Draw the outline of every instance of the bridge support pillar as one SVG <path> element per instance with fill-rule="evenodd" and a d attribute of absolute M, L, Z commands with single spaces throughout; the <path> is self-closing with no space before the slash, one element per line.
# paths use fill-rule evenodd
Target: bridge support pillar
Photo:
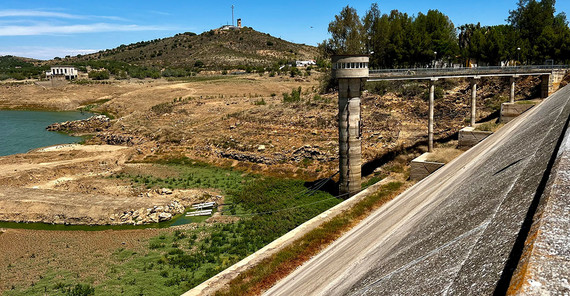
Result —
<path fill-rule="evenodd" d="M 429 84 L 430 89 L 429 94 L 429 107 L 428 128 L 428 152 L 433 152 L 434 126 L 434 107 L 435 85 L 435 81 L 437 81 L 438 80 L 432 78 Z"/>
<path fill-rule="evenodd" d="M 552 86 L 551 81 L 550 79 L 551 75 L 542 75 L 541 78 L 541 97 L 544 98 L 548 97 L 550 95 Z"/>
<path fill-rule="evenodd" d="M 541 94 L 543 98 L 545 98 L 549 96 L 559 89 L 561 81 L 562 81 L 564 77 L 567 72 L 565 69 L 553 69 L 551 74 L 547 75 L 542 75 L 541 77 L 542 81 L 541 86 Z"/>
<path fill-rule="evenodd" d="M 471 105 L 470 126 L 474 128 L 476 121 L 476 103 L 477 85 L 477 81 L 478 77 L 471 79 Z"/>
<path fill-rule="evenodd" d="M 510 103 L 514 103 L 515 97 L 515 76 L 511 76 L 509 80 L 510 82 Z"/>
<path fill-rule="evenodd" d="M 338 79 L 339 93 L 339 120 L 338 124 L 339 128 L 339 171 L 340 175 L 339 184 L 339 193 L 345 197 L 349 197 L 360 191 L 361 187 L 361 103 L 360 96 L 363 89 L 363 83 L 368 76 L 368 56 L 335 56 L 333 59 L 333 76 Z"/>
<path fill-rule="evenodd" d="M 360 190 L 361 182 L 361 112 L 360 87 L 361 83 L 360 79 L 339 79 L 339 168 L 341 181 L 339 185 L 340 194 L 349 194 L 354 193 Z"/>

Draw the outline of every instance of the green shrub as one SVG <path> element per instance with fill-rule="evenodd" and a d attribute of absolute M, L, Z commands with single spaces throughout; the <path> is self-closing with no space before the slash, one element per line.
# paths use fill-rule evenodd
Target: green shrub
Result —
<path fill-rule="evenodd" d="M 88 77 L 94 80 L 103 80 L 108 79 L 110 78 L 110 74 L 108 70 L 102 70 L 98 71 L 94 70 L 88 73 Z"/>
<path fill-rule="evenodd" d="M 302 89 L 300 85 L 298 88 L 299 89 L 292 89 L 291 93 L 290 94 L 286 93 L 283 93 L 283 102 L 288 103 L 300 102 L 301 100 L 301 93 Z"/>
<path fill-rule="evenodd" d="M 434 91 L 434 100 L 438 100 L 443 98 L 445 93 L 444 92 L 443 88 L 439 87 L 440 86 L 435 86 Z M 430 91 L 429 86 L 424 92 L 424 93 L 423 99 L 428 102 L 430 94 Z M 415 87 L 414 88 L 415 90 Z"/>
<path fill-rule="evenodd" d="M 298 76 L 302 74 L 300 70 L 296 67 L 291 67 L 290 71 L 289 72 L 291 77 L 293 77 Z"/>
<path fill-rule="evenodd" d="M 374 94 L 383 95 L 390 91 L 391 87 L 391 83 L 388 81 L 378 81 L 376 82 L 369 82 L 366 84 L 366 88 L 369 92 Z"/>
<path fill-rule="evenodd" d="M 91 285 L 87 284 L 83 285 L 84 284 L 77 284 L 72 288 L 68 288 L 65 294 L 65 295 L 70 296 L 85 296 L 94 295 L 95 291 L 95 290 Z"/>
<path fill-rule="evenodd" d="M 162 103 L 155 105 L 151 107 L 151 111 L 157 114 L 158 115 L 160 115 L 168 113 L 172 113 L 172 112 L 174 108 L 174 104 L 169 102 L 165 102 L 167 103 Z"/>
<path fill-rule="evenodd" d="M 506 97 L 497 94 L 493 96 L 488 98 L 485 98 L 484 101 L 484 106 L 492 111 L 496 111 L 500 110 L 501 106 L 501 104 L 507 100 Z"/>
<path fill-rule="evenodd" d="M 426 91 L 426 87 L 425 86 L 418 83 L 409 83 L 401 86 L 401 95 L 407 98 L 416 97 L 421 95 Z M 429 88 L 427 89 L 428 93 L 428 97 L 429 95 Z M 436 91 L 436 99 L 437 97 L 437 89 Z M 438 88 L 437 86 L 436 89 Z M 442 92 L 441 88 L 440 89 Z"/>
<path fill-rule="evenodd" d="M 254 102 L 254 105 L 266 105 L 266 103 L 264 99 L 262 97 L 261 99 Z"/>

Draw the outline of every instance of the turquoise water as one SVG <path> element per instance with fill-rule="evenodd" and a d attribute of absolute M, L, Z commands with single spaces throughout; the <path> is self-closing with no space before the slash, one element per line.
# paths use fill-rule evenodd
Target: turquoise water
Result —
<path fill-rule="evenodd" d="M 52 123 L 83 119 L 87 118 L 93 115 L 89 113 L 71 112 L 30 111 L 6 110 L 0 110 L 0 156 L 27 152 L 32 149 L 53 145 L 78 142 L 82 139 L 78 137 L 73 137 L 62 133 L 46 131 L 45 128 Z"/>

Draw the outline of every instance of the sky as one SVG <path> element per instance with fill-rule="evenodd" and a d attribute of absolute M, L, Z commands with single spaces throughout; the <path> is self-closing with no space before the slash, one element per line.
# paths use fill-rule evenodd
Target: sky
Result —
<path fill-rule="evenodd" d="M 413 16 L 420 12 L 425 13 L 430 9 L 436 9 L 449 16 L 455 26 L 479 22 L 483 25 L 505 24 L 510 10 L 516 9 L 517 0 L 485 0 L 469 1 L 447 0 L 392 0 L 370 1 L 306 0 L 269 1 L 219 0 L 152 1 L 108 0 L 89 1 L 83 0 L 70 1 L 66 0 L 0 0 L 0 55 L 13 55 L 41 59 L 51 59 L 57 56 L 84 54 L 141 41 L 169 37 L 178 33 L 189 32 L 200 33 L 232 23 L 232 4 L 234 8 L 234 19 L 241 18 L 244 26 L 293 42 L 314 45 L 329 37 L 327 30 L 328 25 L 345 5 L 349 5 L 357 9 L 360 16 L 364 15 L 372 3 L 377 2 L 382 13 L 387 13 L 395 9 Z M 570 0 L 557 0 L 556 11 L 570 13 Z"/>

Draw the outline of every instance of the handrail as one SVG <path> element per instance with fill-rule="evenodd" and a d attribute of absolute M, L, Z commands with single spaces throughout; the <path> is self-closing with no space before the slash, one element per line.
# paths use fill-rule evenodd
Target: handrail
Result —
<path fill-rule="evenodd" d="M 544 72 L 544 70 L 550 70 L 569 69 L 570 65 L 532 65 L 530 66 L 507 66 L 503 67 L 499 66 L 472 67 L 448 68 L 419 68 L 397 69 L 370 69 L 369 72 L 371 76 L 388 76 L 392 75 L 399 76 L 421 76 L 433 74 L 437 75 L 448 74 L 456 75 L 459 74 L 468 74 L 473 75 L 495 73 L 506 73 L 510 74 L 534 72 Z"/>

